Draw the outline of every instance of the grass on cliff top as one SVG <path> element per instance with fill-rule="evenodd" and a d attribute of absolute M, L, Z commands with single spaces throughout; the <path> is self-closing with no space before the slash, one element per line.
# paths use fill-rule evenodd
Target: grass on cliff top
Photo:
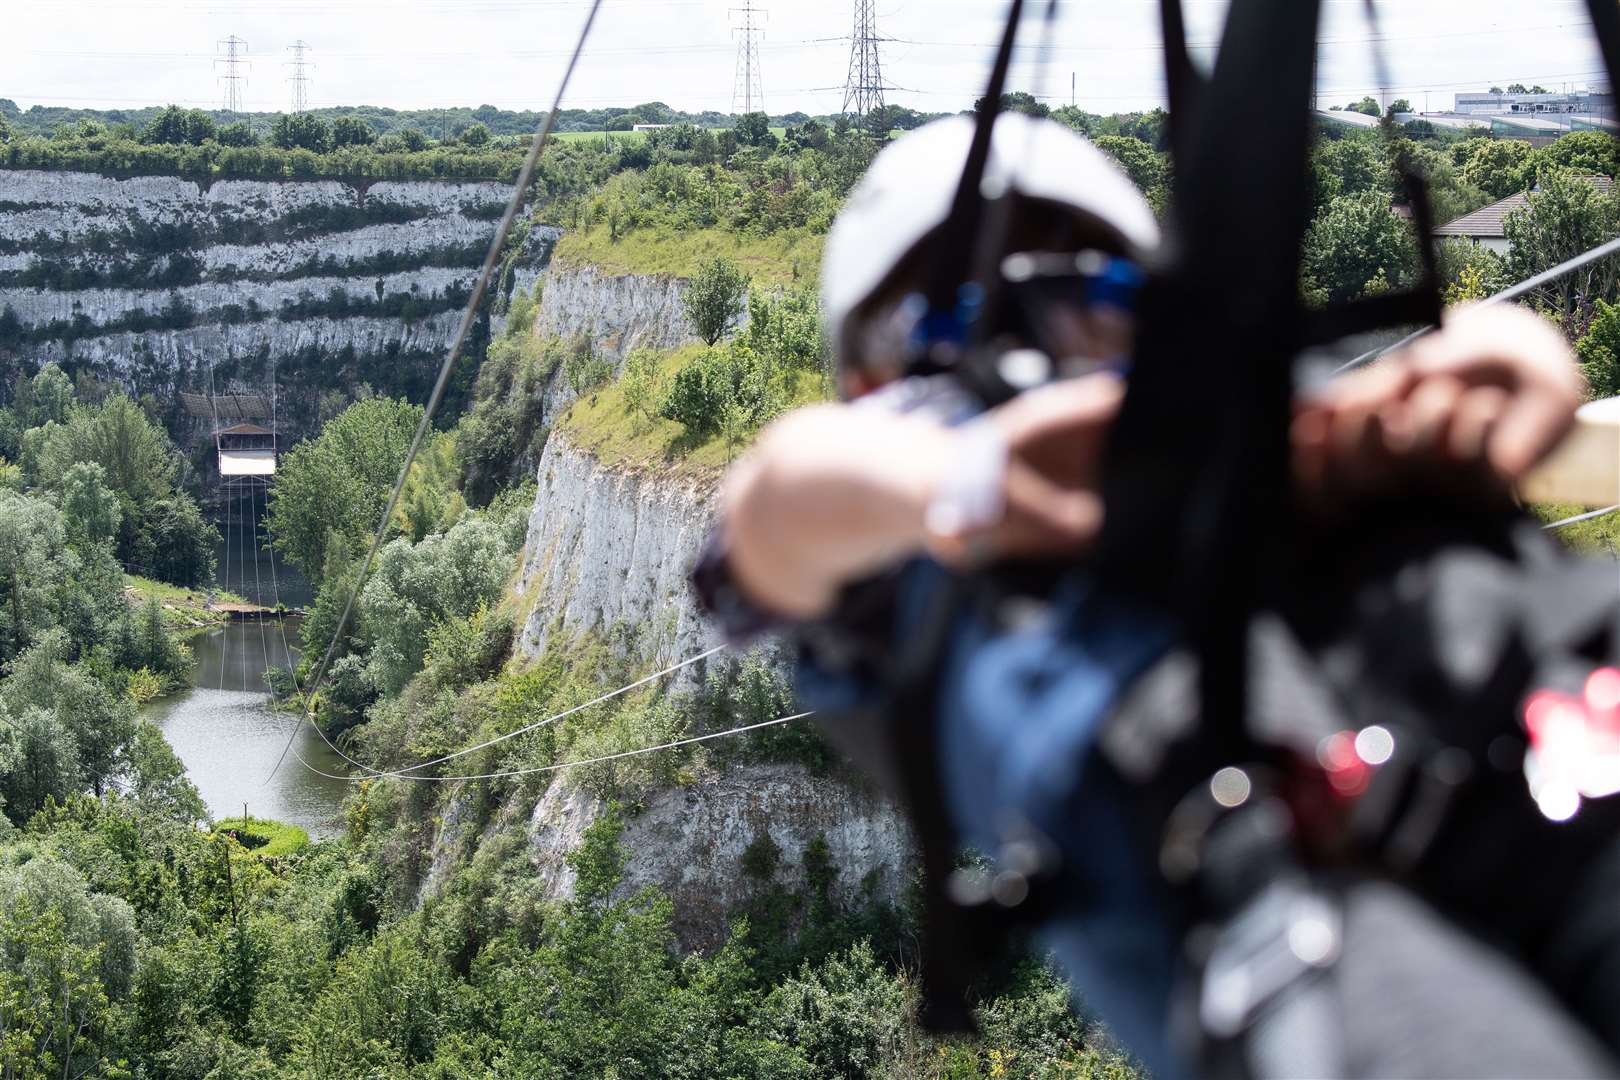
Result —
<path fill-rule="evenodd" d="M 722 436 L 699 440 L 693 439 L 681 423 L 661 418 L 649 419 L 630 410 L 625 400 L 621 383 L 615 379 L 576 401 L 557 422 L 557 430 L 565 433 L 570 442 L 610 467 L 641 469 L 657 468 L 665 472 L 701 480 L 715 480 L 745 447 L 728 448 Z M 825 400 L 824 384 L 818 373 L 810 371 L 794 371 L 790 408 Z M 703 355 L 707 347 L 693 343 L 667 353 L 660 360 L 660 379 L 665 389 L 678 371 Z"/>
<path fill-rule="evenodd" d="M 664 274 L 688 278 L 719 255 L 730 256 L 757 285 L 792 285 L 817 282 L 825 236 L 796 232 L 779 233 L 768 237 L 747 236 L 719 229 L 680 231 L 661 228 L 636 228 L 613 241 L 606 226 L 596 225 L 586 230 L 567 231 L 559 240 L 552 256 L 554 266 L 595 266 L 610 274 Z"/>

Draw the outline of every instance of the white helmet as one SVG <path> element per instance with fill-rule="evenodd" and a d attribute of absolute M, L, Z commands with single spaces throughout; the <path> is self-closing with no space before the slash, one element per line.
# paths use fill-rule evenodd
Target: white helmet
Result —
<path fill-rule="evenodd" d="M 830 340 L 842 343 L 845 320 L 880 289 L 895 267 L 948 218 L 975 131 L 975 118 L 959 115 L 932 122 L 903 136 L 879 154 L 838 215 L 826 243 L 821 273 L 822 315 Z M 1159 226 L 1146 200 L 1112 159 L 1063 124 L 1008 112 L 997 119 L 983 186 L 990 192 L 1013 190 L 1024 196 L 1076 210 L 1117 233 L 1125 254 L 1145 254 L 1158 246 Z"/>

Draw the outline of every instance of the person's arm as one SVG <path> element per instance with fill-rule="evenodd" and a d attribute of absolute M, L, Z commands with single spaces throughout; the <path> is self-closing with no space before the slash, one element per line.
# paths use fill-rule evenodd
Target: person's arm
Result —
<path fill-rule="evenodd" d="M 1557 445 L 1572 427 L 1583 387 L 1571 352 L 1562 335 L 1544 319 L 1524 309 L 1503 305 L 1466 309 L 1450 315 L 1441 330 L 1368 369 L 1334 381 L 1298 409 L 1293 432 L 1295 475 L 1304 494 L 1321 502 L 1414 489 L 1465 494 L 1486 489 L 1506 493 Z"/>
<path fill-rule="evenodd" d="M 1121 384 L 1109 375 L 1060 384 L 1027 394 L 963 428 L 947 428 L 924 418 L 844 406 L 825 406 L 796 412 L 769 427 L 747 459 L 732 471 L 724 496 L 722 526 L 731 576 L 751 601 L 785 618 L 804 620 L 826 615 L 844 587 L 924 550 L 948 565 L 968 565 L 988 557 L 1077 551 L 1096 534 L 1102 512 L 1094 489 L 1101 438 L 1120 401 Z M 993 502 L 992 521 L 966 521 L 956 529 L 948 514 L 957 495 Z"/>

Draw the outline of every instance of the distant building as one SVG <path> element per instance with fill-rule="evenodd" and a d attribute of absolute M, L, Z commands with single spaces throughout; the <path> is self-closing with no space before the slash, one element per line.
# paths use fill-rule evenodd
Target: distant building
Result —
<path fill-rule="evenodd" d="M 1602 90 L 1596 91 L 1588 90 L 1565 93 L 1522 94 L 1496 93 L 1460 93 L 1456 95 L 1453 113 L 1471 116 L 1560 115 L 1592 116 L 1610 119 L 1615 119 L 1615 96 L 1612 91 Z"/>
<path fill-rule="evenodd" d="M 669 128 L 676 125 L 664 124 L 634 124 L 631 130 L 634 132 L 642 132 L 658 130 Z"/>
<path fill-rule="evenodd" d="M 1506 256 L 1510 247 L 1505 228 L 1505 220 L 1511 214 L 1528 206 L 1528 192 L 1513 195 L 1449 222 L 1434 230 L 1436 238 L 1449 238 L 1466 239 L 1476 245 Z M 1605 176 L 1591 176 L 1584 178 L 1606 194 L 1614 189 L 1614 180 Z"/>

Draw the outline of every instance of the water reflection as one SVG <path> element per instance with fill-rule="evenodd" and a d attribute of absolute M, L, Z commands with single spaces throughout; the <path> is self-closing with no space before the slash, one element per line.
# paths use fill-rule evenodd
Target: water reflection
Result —
<path fill-rule="evenodd" d="M 320 777 L 299 764 L 290 753 L 272 781 L 266 781 L 299 718 L 296 714 L 270 710 L 263 674 L 267 667 L 296 664 L 298 621 L 289 617 L 283 626 L 270 619 L 232 623 L 193 638 L 195 690 L 150 706 L 148 715 L 164 731 L 214 818 L 242 814 L 244 801 L 251 814 L 299 824 L 317 838 L 341 832 L 341 802 L 351 786 L 347 782 Z M 302 723 L 292 745 L 307 762 L 325 772 L 344 774 L 344 764 L 307 723 Z"/>

